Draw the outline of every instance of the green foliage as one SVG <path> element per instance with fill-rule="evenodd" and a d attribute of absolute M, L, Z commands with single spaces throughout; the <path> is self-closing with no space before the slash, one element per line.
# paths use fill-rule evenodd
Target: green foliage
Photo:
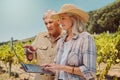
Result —
<path fill-rule="evenodd" d="M 99 35 L 94 35 L 96 43 L 97 49 L 97 75 L 99 79 L 99 80 L 103 80 L 105 77 L 106 74 L 107 76 L 109 69 L 110 71 L 111 66 L 114 64 L 120 63 L 120 49 L 119 51 L 120 47 L 120 34 L 119 36 L 120 32 L 120 31 L 117 32 L 113 34 L 105 33 L 103 33 Z M 103 70 L 100 70 L 100 65 L 101 63 L 105 63 L 106 64 Z"/>
<path fill-rule="evenodd" d="M 118 27 L 120 24 L 120 0 L 116 0 L 116 1 L 104 7 L 94 11 L 90 11 L 89 13 L 90 17 L 90 19 L 88 23 L 87 28 L 89 32 L 94 33 L 95 32 L 96 33 L 100 33 L 108 31 L 111 33 L 116 32 L 118 28 Z"/>
<path fill-rule="evenodd" d="M 8 61 L 13 61 L 13 56 L 14 56 L 13 52 L 10 51 L 10 48 L 8 44 L 1 46 L 0 47 L 0 60 L 4 62 L 5 63 L 10 62 Z"/>
<path fill-rule="evenodd" d="M 12 63 L 17 64 L 19 62 L 17 58 L 14 53 L 14 51 L 10 49 L 10 42 L 7 43 L 0 46 L 0 61 L 1 61 L 6 64 L 7 63 L 11 61 Z M 23 46 L 26 44 L 31 44 L 34 39 L 30 39 L 32 40 L 24 41 L 26 42 L 22 41 L 23 42 L 19 41 L 14 42 L 14 47 L 15 51 L 19 57 L 21 61 L 26 62 L 24 63 L 29 63 L 29 62 L 26 58 Z M 34 61 L 31 62 L 34 63 Z"/>

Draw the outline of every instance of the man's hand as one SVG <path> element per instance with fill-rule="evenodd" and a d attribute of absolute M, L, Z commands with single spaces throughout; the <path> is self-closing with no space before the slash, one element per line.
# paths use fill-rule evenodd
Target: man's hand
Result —
<path fill-rule="evenodd" d="M 25 52 L 26 56 L 29 61 L 32 61 L 34 56 L 33 55 L 36 51 L 37 49 L 30 45 L 26 45 L 22 48 L 25 48 Z"/>
<path fill-rule="evenodd" d="M 26 48 L 30 50 L 31 51 L 36 51 L 38 49 L 30 45 L 26 45 L 22 48 Z"/>

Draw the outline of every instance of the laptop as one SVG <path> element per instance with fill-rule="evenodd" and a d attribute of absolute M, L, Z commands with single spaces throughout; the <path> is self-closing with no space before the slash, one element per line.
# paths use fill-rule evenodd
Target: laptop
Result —
<path fill-rule="evenodd" d="M 41 69 L 43 68 L 39 65 L 31 64 L 25 64 L 25 63 L 21 61 L 16 52 L 14 48 L 11 49 L 15 52 L 14 53 L 18 60 L 25 72 L 30 73 L 34 73 L 47 74 L 54 75 L 53 72 L 49 71 L 45 71 Z"/>

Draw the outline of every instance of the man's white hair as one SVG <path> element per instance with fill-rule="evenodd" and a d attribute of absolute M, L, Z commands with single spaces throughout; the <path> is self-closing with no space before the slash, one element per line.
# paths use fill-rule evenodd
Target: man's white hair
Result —
<path fill-rule="evenodd" d="M 54 10 L 48 10 L 44 13 L 43 18 L 43 20 L 48 17 L 56 13 L 56 11 Z"/>

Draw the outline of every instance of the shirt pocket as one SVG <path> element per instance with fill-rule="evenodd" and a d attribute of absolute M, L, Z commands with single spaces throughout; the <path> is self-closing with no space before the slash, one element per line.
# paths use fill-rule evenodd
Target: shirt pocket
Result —
<path fill-rule="evenodd" d="M 77 52 L 72 52 L 68 55 L 67 64 L 73 66 L 78 66 L 79 65 L 79 61 L 77 60 L 79 60 L 79 56 Z"/>
<path fill-rule="evenodd" d="M 48 46 L 42 46 L 38 48 L 37 53 L 37 61 L 38 63 L 42 63 L 46 61 L 47 54 L 48 50 Z"/>
<path fill-rule="evenodd" d="M 41 46 L 41 47 L 37 49 L 41 50 L 47 50 L 48 48 L 48 46 Z"/>
<path fill-rule="evenodd" d="M 38 54 L 42 56 L 44 56 L 47 52 L 48 50 L 48 46 L 42 46 L 38 48 L 37 53 Z"/>

